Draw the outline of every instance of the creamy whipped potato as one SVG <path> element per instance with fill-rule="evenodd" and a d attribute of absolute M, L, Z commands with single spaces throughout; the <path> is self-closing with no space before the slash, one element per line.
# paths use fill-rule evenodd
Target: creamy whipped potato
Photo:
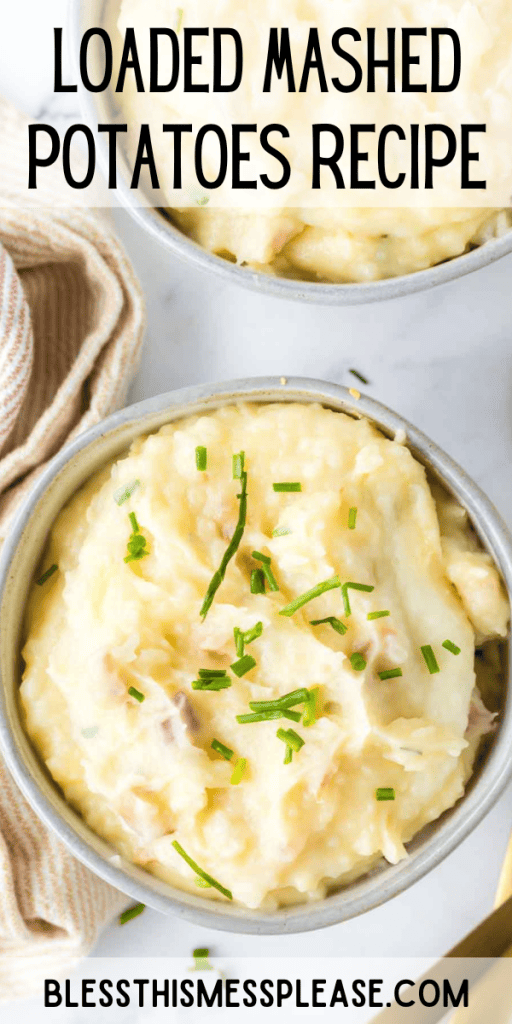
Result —
<path fill-rule="evenodd" d="M 369 422 L 324 409 L 316 404 L 236 404 L 178 421 L 136 441 L 128 454 L 108 465 L 75 496 L 55 521 L 42 569 L 55 564 L 59 570 L 33 589 L 29 604 L 21 697 L 28 733 L 67 800 L 119 854 L 173 884 L 217 900 L 229 899 L 215 888 L 196 888 L 197 874 L 173 844 L 244 907 L 270 910 L 285 903 L 323 898 L 329 890 L 363 874 L 383 857 L 393 865 L 407 856 L 405 843 L 462 797 L 482 735 L 492 728 L 493 715 L 486 709 L 475 682 L 475 647 L 507 633 L 509 606 L 496 569 L 478 543 L 463 510 L 443 491 L 432 492 L 424 470 L 401 440 L 388 440 Z M 241 722 L 236 717 L 259 713 L 250 704 L 279 700 L 298 690 L 303 695 L 272 720 Z M 216 590 L 211 583 L 235 536 L 239 543 Z M 245 479 L 233 479 L 232 454 L 245 452 Z M 244 655 L 235 645 L 235 630 L 246 635 Z M 261 590 L 261 566 L 268 567 L 264 594 Z M 308 592 L 327 582 L 315 597 Z"/>
<path fill-rule="evenodd" d="M 333 283 L 374 281 L 420 271 L 460 255 L 511 229 L 509 213 L 483 198 L 477 207 L 454 208 L 453 201 L 428 204 L 428 193 L 424 192 L 424 207 L 417 207 L 418 193 L 383 191 L 382 205 L 359 205 L 350 207 L 344 194 L 338 193 L 337 206 L 317 204 L 311 192 L 311 127 L 312 123 L 399 125 L 446 123 L 456 127 L 466 123 L 494 125 L 489 177 L 510 173 L 510 113 L 512 102 L 512 19 L 509 0 L 396 0 L 391 6 L 381 0 L 345 0 L 341 7 L 330 0 L 283 0 L 277 13 L 274 0 L 259 0 L 257 7 L 229 0 L 118 0 L 114 9 L 118 26 L 118 48 L 128 27 L 135 27 L 144 73 L 149 69 L 149 27 L 166 25 L 180 32 L 184 26 L 235 26 L 244 41 L 244 84 L 235 92 L 212 97 L 176 92 L 153 95 L 137 92 L 131 75 L 127 76 L 123 94 L 117 97 L 128 125 L 150 124 L 162 191 L 169 197 L 170 215 L 183 231 L 209 252 L 269 274 Z M 328 50 L 334 26 L 375 27 L 381 55 L 387 26 L 450 26 L 460 34 L 463 52 L 461 85 L 451 94 L 386 92 L 384 70 L 377 71 L 377 92 L 368 95 L 364 86 L 354 93 L 320 92 L 314 72 L 307 93 L 290 95 L 282 82 L 277 82 L 269 95 L 261 92 L 268 45 L 269 27 L 277 24 L 289 27 L 295 53 L 304 56 L 310 25 L 318 26 L 327 75 L 353 74 Z M 207 117 L 227 129 L 233 124 L 284 124 L 291 133 L 288 141 L 274 135 L 273 143 L 285 154 L 293 168 L 295 187 L 273 194 L 274 208 L 233 208 L 234 193 L 225 193 L 225 207 L 196 187 L 197 201 L 177 210 L 173 195 L 173 153 L 170 137 L 161 134 L 161 124 L 181 122 L 201 126 Z M 427 41 L 415 39 L 413 52 L 423 54 L 414 82 L 427 81 L 431 58 Z M 197 81 L 208 80 L 212 39 L 195 41 L 195 50 L 203 55 L 203 76 L 198 72 Z M 251 155 L 251 169 L 260 162 L 259 142 L 245 136 L 244 147 Z M 365 67 L 364 48 L 345 40 L 345 46 Z M 215 178 L 218 165 L 218 145 L 211 143 L 210 178 Z M 270 157 L 263 169 L 276 179 L 276 162 Z M 298 58 L 294 71 L 299 81 L 303 67 Z M 171 78 L 163 59 L 162 81 Z M 453 165 L 454 174 L 460 189 L 460 169 Z M 257 193 L 245 193 L 248 205 Z M 408 170 L 402 154 L 398 167 Z M 321 185 L 324 196 L 327 172 Z"/>

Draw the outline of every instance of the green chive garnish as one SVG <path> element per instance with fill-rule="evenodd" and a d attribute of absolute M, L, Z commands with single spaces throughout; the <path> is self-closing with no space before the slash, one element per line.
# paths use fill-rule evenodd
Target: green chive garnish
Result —
<path fill-rule="evenodd" d="M 293 750 L 287 743 L 286 748 L 284 760 L 284 764 L 288 764 L 292 762 L 293 754 Z"/>
<path fill-rule="evenodd" d="M 191 685 L 193 690 L 200 691 L 217 692 L 231 687 L 232 683 L 227 677 L 219 678 L 214 678 L 210 677 L 206 679 L 198 679 L 193 681 Z"/>
<path fill-rule="evenodd" d="M 211 886 L 215 888 L 229 899 L 233 899 L 232 893 L 221 885 L 211 876 L 200 868 L 188 855 L 178 842 L 174 841 L 172 845 L 181 857 L 183 858 L 196 874 Z"/>
<path fill-rule="evenodd" d="M 254 668 L 256 665 L 256 661 L 251 655 L 245 655 L 232 665 L 231 666 L 232 670 L 238 678 L 241 678 Z"/>
<path fill-rule="evenodd" d="M 238 627 L 234 627 L 234 636 L 236 652 L 239 659 L 244 655 L 245 645 L 245 638 L 243 633 Z"/>
<path fill-rule="evenodd" d="M 367 663 L 363 656 L 357 652 L 351 655 L 350 659 L 352 667 L 354 671 L 361 672 L 366 668 Z"/>
<path fill-rule="evenodd" d="M 268 556 L 261 553 L 262 552 L 254 551 L 252 553 L 252 557 L 256 560 L 269 565 L 271 564 L 271 558 Z"/>
<path fill-rule="evenodd" d="M 140 903 L 133 906 L 121 914 L 119 918 L 119 924 L 123 925 L 127 923 L 140 915 L 146 908 L 144 904 Z"/>
<path fill-rule="evenodd" d="M 302 491 L 302 484 L 299 482 L 282 482 L 280 483 L 274 483 L 273 488 L 274 492 L 279 493 L 294 493 Z"/>
<path fill-rule="evenodd" d="M 138 702 L 143 703 L 146 699 L 144 694 L 143 694 L 134 687 L 129 687 L 128 694 Z"/>
<path fill-rule="evenodd" d="M 432 647 L 429 645 L 421 646 L 421 650 L 428 669 L 430 674 L 435 674 L 440 672 L 440 669 Z"/>
<path fill-rule="evenodd" d="M 252 571 L 251 576 L 250 589 L 252 594 L 265 594 L 265 577 L 261 569 L 257 569 Z"/>
<path fill-rule="evenodd" d="M 313 626 L 317 626 L 323 624 L 329 624 L 336 631 L 341 635 L 345 635 L 347 631 L 347 628 L 342 621 L 337 618 L 333 616 L 331 616 L 324 619 L 317 620 L 313 620 L 309 623 Z"/>
<path fill-rule="evenodd" d="M 283 708 L 279 709 L 258 711 L 254 713 L 236 716 L 237 720 L 239 724 L 253 724 L 268 721 L 273 721 L 283 717 L 298 723 L 301 719 L 301 714 Z"/>
<path fill-rule="evenodd" d="M 175 31 L 178 35 L 182 26 L 184 14 L 183 8 L 177 8 L 176 12 Z"/>
<path fill-rule="evenodd" d="M 227 670 L 204 669 L 200 669 L 198 673 L 199 678 L 208 679 L 223 678 L 227 676 Z"/>
<path fill-rule="evenodd" d="M 211 748 L 222 756 L 225 760 L 230 761 L 234 755 L 234 751 L 233 751 L 218 740 L 214 739 L 211 744 Z"/>
<path fill-rule="evenodd" d="M 288 745 L 293 751 L 298 752 L 304 745 L 304 740 L 292 729 L 285 730 L 281 729 L 278 729 L 276 735 L 280 739 Z"/>
<path fill-rule="evenodd" d="M 260 622 L 256 623 L 254 627 L 243 634 L 245 644 L 249 644 L 262 635 L 263 631 L 263 624 L 260 620 Z"/>
<path fill-rule="evenodd" d="M 264 563 L 261 570 L 269 586 L 270 591 L 275 592 L 279 591 L 279 586 L 273 574 L 271 567 L 265 563 Z"/>
<path fill-rule="evenodd" d="M 351 374 L 355 377 L 362 383 L 365 385 L 369 385 L 369 381 L 360 373 L 356 370 L 354 369 L 350 369 L 349 372 Z"/>
<path fill-rule="evenodd" d="M 129 515 L 130 522 L 132 526 L 133 532 L 137 534 L 140 532 L 139 526 L 135 512 L 131 512 Z"/>
<path fill-rule="evenodd" d="M 376 791 L 376 799 L 381 802 L 386 801 L 395 801 L 395 790 L 392 788 L 378 788 Z"/>
<path fill-rule="evenodd" d="M 228 565 L 238 549 L 244 532 L 246 522 L 247 510 L 247 473 L 242 470 L 241 481 L 242 484 L 241 493 L 238 497 L 240 501 L 239 514 L 238 522 L 232 539 L 226 551 L 219 568 L 213 576 L 201 608 L 200 615 L 205 619 L 212 604 L 217 591 L 224 579 Z"/>
<path fill-rule="evenodd" d="M 45 572 L 37 582 L 37 586 L 43 586 L 58 570 L 57 564 L 54 564 Z"/>
<path fill-rule="evenodd" d="M 239 758 L 236 764 L 235 768 L 231 777 L 231 785 L 238 785 L 241 781 L 244 775 L 247 764 L 247 760 L 244 758 Z"/>
<path fill-rule="evenodd" d="M 306 727 L 310 727 L 316 723 L 318 714 L 319 688 L 315 687 L 309 691 L 308 699 L 305 705 L 303 719 L 303 725 Z"/>
<path fill-rule="evenodd" d="M 349 509 L 348 524 L 348 528 L 351 530 L 355 530 L 356 526 L 357 514 L 358 508 L 354 507 Z"/>
<path fill-rule="evenodd" d="M 458 655 L 461 653 L 461 649 L 449 640 L 443 642 L 442 646 L 447 650 L 454 655 Z"/>
<path fill-rule="evenodd" d="M 318 584 L 309 591 L 298 597 L 278 613 L 288 617 L 293 615 L 298 610 L 313 599 L 330 590 L 340 587 L 340 580 L 338 575 L 328 580 Z"/>
<path fill-rule="evenodd" d="M 345 614 L 347 617 L 351 615 L 351 609 L 348 594 L 349 589 L 357 590 L 357 591 L 370 593 L 374 591 L 375 587 L 352 582 L 347 582 L 341 586 L 344 605 Z"/>
<path fill-rule="evenodd" d="M 285 527 L 278 527 L 272 532 L 272 537 L 275 538 L 286 536 L 291 534 L 291 530 Z"/>
<path fill-rule="evenodd" d="M 123 560 L 127 563 L 140 560 L 148 554 L 146 549 L 147 541 L 145 537 L 140 533 L 140 529 L 135 512 L 130 512 L 129 517 L 130 523 L 133 531 L 127 545 L 129 555 Z"/>
<path fill-rule="evenodd" d="M 116 490 L 114 493 L 114 499 L 118 506 L 123 505 L 141 485 L 139 480 L 135 480 L 129 484 Z"/>
<path fill-rule="evenodd" d="M 196 462 L 196 466 L 197 470 L 202 472 L 206 471 L 207 467 L 207 448 L 203 446 L 199 446 L 195 448 Z"/>
<path fill-rule="evenodd" d="M 200 888 L 211 888 L 211 887 L 210 883 L 199 877 L 198 876 L 195 880 L 195 884 Z"/>
<path fill-rule="evenodd" d="M 245 452 L 241 452 L 233 455 L 232 461 L 233 467 L 233 479 L 242 479 L 242 475 L 244 470 L 245 462 Z"/>
<path fill-rule="evenodd" d="M 213 966 L 209 962 L 209 950 L 205 948 L 201 948 L 193 951 L 193 955 L 195 963 L 194 968 L 195 971 L 208 970 L 213 970 Z M 210 887 L 208 883 L 202 883 L 201 887 L 205 886 Z"/>
<path fill-rule="evenodd" d="M 305 688 L 302 688 L 284 695 L 282 697 L 267 701 L 253 701 L 248 704 L 252 711 L 275 711 L 290 708 L 302 703 L 307 703 L 310 696 L 310 691 Z"/>
<path fill-rule="evenodd" d="M 390 616 L 390 610 L 383 610 L 379 611 L 372 612 L 367 615 L 367 620 L 372 621 L 377 620 L 381 618 Z"/>
<path fill-rule="evenodd" d="M 390 670 L 379 673 L 379 678 L 384 681 L 404 676 L 401 668 L 395 668 Z"/>

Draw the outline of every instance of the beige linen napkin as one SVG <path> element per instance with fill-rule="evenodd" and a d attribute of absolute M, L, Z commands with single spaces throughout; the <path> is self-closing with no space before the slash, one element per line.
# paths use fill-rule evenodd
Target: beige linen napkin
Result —
<path fill-rule="evenodd" d="M 38 195 L 29 207 L 25 190 L 27 120 L 0 99 L 0 544 L 6 535 L 20 500 L 44 465 L 65 442 L 123 404 L 138 359 L 144 327 L 144 306 L 139 284 L 119 243 L 107 225 L 88 209 L 67 209 L 55 202 L 57 185 L 50 178 L 46 195 Z M 70 970 L 76 961 L 90 950 L 102 926 L 127 904 L 127 897 L 106 885 L 73 858 L 31 811 L 0 759 L 0 1002 L 36 993 L 42 978 Z"/>

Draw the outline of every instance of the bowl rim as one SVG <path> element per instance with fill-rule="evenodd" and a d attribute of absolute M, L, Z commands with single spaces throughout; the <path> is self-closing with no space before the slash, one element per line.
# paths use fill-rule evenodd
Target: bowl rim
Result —
<path fill-rule="evenodd" d="M 210 273 L 258 293 L 292 301 L 329 306 L 346 306 L 368 304 L 402 297 L 427 290 L 451 282 L 492 264 L 512 252 L 512 228 L 502 236 L 491 239 L 475 248 L 427 269 L 373 282 L 339 284 L 303 281 L 270 275 L 231 263 L 208 251 L 187 236 L 156 208 L 138 203 L 122 175 L 116 189 L 112 191 L 123 208 L 127 210 L 138 225 L 173 256 L 203 272 Z M 84 7 L 95 0 L 69 0 L 68 17 L 71 62 L 75 71 L 82 116 L 93 129 L 99 124 L 98 108 L 92 94 L 85 89 L 80 77 L 77 58 L 82 32 L 82 18 Z M 95 133 L 98 162 L 105 178 L 108 178 L 109 156 L 106 136 Z M 109 0 L 96 0 L 103 5 L 103 15 Z"/>
<path fill-rule="evenodd" d="M 500 730 L 479 776 L 445 820 L 436 825 L 434 836 L 424 838 L 408 859 L 362 879 L 319 902 L 301 904 L 270 913 L 247 910 L 236 905 L 213 902 L 171 886 L 126 862 L 119 866 L 106 855 L 117 852 L 105 844 L 105 852 L 99 853 L 66 821 L 40 789 L 11 731 L 5 690 L 0 677 L 0 750 L 14 779 L 37 815 L 65 844 L 73 855 L 104 880 L 149 907 L 207 927 L 250 934 L 282 934 L 304 932 L 334 925 L 375 908 L 411 886 L 451 853 L 474 829 L 493 806 L 512 775 L 512 698 L 508 687 Z M 135 427 L 135 437 L 158 428 L 143 425 L 152 418 L 168 413 L 170 421 L 238 402 L 315 402 L 356 417 L 366 416 L 390 437 L 403 430 L 412 453 L 436 474 L 466 508 L 484 544 L 491 551 L 503 577 L 509 596 L 512 592 L 512 538 L 494 506 L 467 474 L 426 436 L 400 416 L 374 400 L 363 395 L 358 399 L 341 385 L 305 378 L 270 378 L 264 377 L 195 386 L 172 391 L 127 407 L 78 436 L 52 459 L 21 504 L 0 556 L 0 625 L 9 581 L 11 563 L 45 493 L 63 468 L 122 427 Z M 63 797 L 59 795 L 59 804 L 67 806 Z M 511 679 L 509 650 L 508 678 Z"/>

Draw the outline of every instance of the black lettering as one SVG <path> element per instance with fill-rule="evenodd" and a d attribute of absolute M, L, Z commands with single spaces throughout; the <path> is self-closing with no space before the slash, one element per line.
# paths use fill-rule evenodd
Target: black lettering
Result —
<path fill-rule="evenodd" d="M 119 1007 L 124 1008 L 128 1007 L 130 1004 L 130 998 L 129 994 L 130 982 L 125 979 L 121 979 L 116 984 L 116 991 L 121 998 L 116 998 L 116 1003 Z"/>
<path fill-rule="evenodd" d="M 45 1008 L 54 1007 L 59 1007 L 62 1003 L 62 997 L 60 989 L 60 984 L 58 981 L 51 979 L 46 979 L 44 983 L 44 1004 Z"/>
<path fill-rule="evenodd" d="M 348 1008 L 348 1002 L 343 984 L 341 979 L 337 979 L 333 992 L 330 1003 L 330 1008 L 333 1008 L 336 1004 L 341 1003 L 344 1007 Z"/>
<path fill-rule="evenodd" d="M 230 28 L 214 28 L 213 32 L 214 44 L 214 60 L 213 91 L 216 93 L 228 93 L 236 91 L 239 87 L 241 83 L 243 74 L 243 48 L 241 36 L 238 31 Z M 232 82 L 228 84 L 222 82 L 222 39 L 227 36 L 231 37 L 235 45 L 235 74 Z"/>
<path fill-rule="evenodd" d="M 328 88 L 320 45 L 318 30 L 317 28 L 311 28 L 309 34 L 308 42 L 305 59 L 303 73 L 299 90 L 300 93 L 305 93 L 308 87 L 310 71 L 314 69 L 317 70 L 320 89 L 322 93 L 328 92 Z"/>
<path fill-rule="evenodd" d="M 344 189 L 345 187 L 342 173 L 338 165 L 338 162 L 343 154 L 344 146 L 344 139 L 342 131 L 336 125 L 322 124 L 315 124 L 313 127 L 313 166 L 312 189 L 321 189 L 321 179 L 320 170 L 322 166 L 328 166 L 331 170 L 335 179 L 337 189 Z M 335 148 L 334 153 L 329 156 L 321 156 L 321 138 L 323 134 L 328 132 L 335 137 Z"/>
<path fill-rule="evenodd" d="M 243 983 L 243 990 L 245 994 L 245 998 L 243 1000 L 243 1005 L 251 1008 L 257 1005 L 257 999 L 254 990 L 256 987 L 256 981 L 250 979 L 246 979 Z"/>
<path fill-rule="evenodd" d="M 353 28 L 342 28 L 335 33 L 332 40 L 333 49 L 335 54 L 347 62 L 354 70 L 354 79 L 352 83 L 348 85 L 343 84 L 339 78 L 333 78 L 332 83 L 339 92 L 348 93 L 355 91 L 360 87 L 363 78 L 363 74 L 361 66 L 358 60 L 340 46 L 340 41 L 344 35 L 350 35 L 355 41 L 360 42 L 361 38 L 360 34 Z"/>
<path fill-rule="evenodd" d="M 400 173 L 396 179 L 392 181 L 388 178 L 386 170 L 386 143 L 390 134 L 395 133 L 401 141 L 406 141 L 406 135 L 401 126 L 395 124 L 391 124 L 384 127 L 380 133 L 378 145 L 378 167 L 379 179 L 386 188 L 391 189 L 395 189 L 402 186 L 406 178 L 405 173 Z M 417 151 L 416 153 L 416 162 L 417 160 Z"/>
<path fill-rule="evenodd" d="M 471 181 L 469 177 L 469 162 L 479 162 L 480 155 L 479 152 L 472 152 L 469 150 L 470 134 L 474 132 L 486 133 L 486 124 L 474 125 L 463 124 L 461 127 L 461 187 L 464 189 L 487 189 L 487 180 Z"/>
<path fill-rule="evenodd" d="M 408 1008 L 414 1005 L 414 999 L 407 1001 L 403 1001 L 401 997 L 401 992 L 402 988 L 406 987 L 410 995 L 415 983 L 408 979 L 406 979 L 401 981 L 395 986 L 394 997 L 397 1004 L 401 1007 Z"/>
<path fill-rule="evenodd" d="M 353 993 L 352 1004 L 355 1007 L 360 1008 L 366 1006 L 366 997 L 365 990 L 366 982 L 361 979 L 354 979 L 352 986 Z"/>
<path fill-rule="evenodd" d="M 96 149 L 94 137 L 92 130 L 86 125 L 75 125 L 68 129 L 64 137 L 62 149 L 63 169 L 66 182 L 73 188 L 79 190 L 89 187 L 94 177 L 96 166 Z M 74 178 L 71 168 L 71 149 L 74 138 L 79 134 L 83 134 L 87 144 L 87 168 L 84 179 L 80 180 Z"/>
<path fill-rule="evenodd" d="M 416 55 L 411 55 L 410 49 L 412 37 L 427 36 L 427 28 L 402 28 L 402 92 L 407 93 L 427 93 L 427 84 L 415 84 L 411 82 L 410 77 L 411 65 L 420 65 L 420 57 Z"/>
<path fill-rule="evenodd" d="M 95 980 L 88 980 L 82 979 L 82 1007 L 89 1008 L 95 1008 L 97 1004 L 94 1002 L 90 1002 L 88 997 L 94 993 Z"/>
<path fill-rule="evenodd" d="M 152 1004 L 154 1008 L 158 1006 L 158 1000 L 162 997 L 164 1007 L 169 1009 L 169 997 L 170 991 L 168 979 L 164 979 L 163 988 L 159 989 L 158 987 L 158 983 L 154 978 L 152 985 Z"/>
<path fill-rule="evenodd" d="M 54 38 L 55 42 L 54 49 L 54 93 L 76 93 L 78 88 L 76 84 L 72 85 L 64 85 L 62 81 L 62 67 L 63 61 L 62 44 L 63 28 L 54 28 Z"/>
<path fill-rule="evenodd" d="M 261 982 L 260 990 L 262 994 L 265 998 L 260 998 L 260 1005 L 266 1008 L 274 1006 L 274 998 L 273 993 L 274 981 L 266 979 Z"/>
<path fill-rule="evenodd" d="M 163 133 L 172 133 L 174 136 L 174 158 L 173 181 L 173 187 L 177 189 L 182 188 L 182 137 L 184 133 L 192 133 L 193 129 L 193 124 L 185 125 L 163 124 Z"/>
<path fill-rule="evenodd" d="M 145 1002 L 145 994 L 144 989 L 146 985 L 149 985 L 149 979 L 134 979 L 133 982 L 134 986 L 138 986 L 139 992 L 139 1000 L 138 1004 L 140 1008 L 144 1008 Z"/>
<path fill-rule="evenodd" d="M 276 76 L 280 81 L 283 76 L 285 65 L 286 67 L 288 93 L 295 93 L 296 91 L 289 32 L 288 28 L 279 29 L 271 27 L 264 79 L 263 93 L 271 93 L 272 73 L 275 66 Z"/>
<path fill-rule="evenodd" d="M 139 141 L 135 160 L 131 185 L 131 189 L 136 189 L 139 187 L 142 168 L 146 165 L 149 169 L 153 189 L 159 189 L 160 185 L 155 161 L 150 128 L 149 124 L 141 124 Z"/>
<path fill-rule="evenodd" d="M 440 998 L 440 989 L 439 985 L 435 980 L 427 980 L 421 983 L 419 990 L 419 997 L 421 1005 L 428 1007 L 438 1005 Z M 424 991 L 430 986 L 433 988 L 433 998 L 429 1001 Z"/>
<path fill-rule="evenodd" d="M 372 189 L 376 187 L 375 180 L 361 180 L 359 177 L 359 164 L 362 162 L 369 162 L 369 156 L 368 152 L 361 153 L 359 149 L 359 134 L 363 132 L 371 133 L 375 133 L 375 125 L 364 124 L 356 125 L 350 125 L 351 143 L 350 165 L 351 171 L 351 188 Z"/>
<path fill-rule="evenodd" d="M 427 124 L 425 128 L 425 189 L 433 189 L 433 167 L 444 167 L 450 164 L 453 160 L 456 154 L 457 146 L 455 133 L 452 129 L 446 126 L 438 124 Z M 433 153 L 434 143 L 434 137 L 437 132 L 441 133 L 447 140 L 448 146 L 447 151 L 444 157 L 434 157 Z"/>
<path fill-rule="evenodd" d="M 457 995 L 453 992 L 450 981 L 448 979 L 444 979 L 443 988 L 443 1006 L 446 1008 L 450 1007 L 457 1008 L 462 1004 L 467 1009 L 469 1005 L 469 984 L 467 979 L 463 980 L 461 987 Z"/>
<path fill-rule="evenodd" d="M 73 1002 L 71 998 L 71 983 L 68 979 L 65 983 L 65 1004 L 66 1008 L 79 1008 L 79 1002 Z"/>
<path fill-rule="evenodd" d="M 99 93 L 106 90 L 110 84 L 112 78 L 113 68 L 113 52 L 110 37 L 106 30 L 99 28 L 92 28 L 86 31 L 82 39 L 80 50 L 80 71 L 81 79 L 86 89 L 90 92 L 95 93 Z M 94 84 L 89 77 L 88 66 L 89 47 L 91 40 L 97 37 L 103 43 L 104 55 L 104 72 L 102 80 L 98 83 Z"/>
<path fill-rule="evenodd" d="M 285 187 L 289 182 L 291 175 L 291 167 L 288 159 L 269 142 L 269 137 L 270 133 L 275 131 L 280 133 L 283 138 L 289 138 L 290 134 L 288 130 L 285 126 L 278 124 L 270 124 L 264 128 L 261 134 L 261 144 L 264 151 L 275 158 L 281 165 L 283 172 L 281 179 L 278 181 L 272 181 L 265 172 L 261 176 L 261 180 L 265 187 L 272 190 L 276 190 Z"/>
<path fill-rule="evenodd" d="M 276 987 L 277 999 L 276 997 L 277 1007 L 280 1008 L 285 1000 L 289 999 L 293 991 L 293 985 L 288 979 L 278 979 Z"/>
<path fill-rule="evenodd" d="M 200 129 L 197 135 L 195 149 L 195 171 L 198 182 L 206 189 L 215 189 L 221 186 L 224 182 L 226 177 L 228 165 L 228 148 L 226 138 L 222 129 L 218 126 L 214 124 L 207 124 Z M 219 170 L 217 176 L 214 180 L 207 179 L 204 174 L 202 164 L 202 154 L 205 137 L 211 132 L 218 137 L 220 152 Z"/>
<path fill-rule="evenodd" d="M 207 988 L 203 979 L 199 977 L 197 984 L 197 1003 L 198 1007 L 202 1007 L 204 1003 L 209 1009 L 215 1006 L 222 1007 L 223 1003 L 223 997 L 222 980 L 220 977 L 216 982 L 211 993 L 209 993 Z"/>
<path fill-rule="evenodd" d="M 122 93 L 124 89 L 127 70 L 133 70 L 136 84 L 137 92 L 141 94 L 145 92 L 144 82 L 139 59 L 136 40 L 135 31 L 133 28 L 127 28 L 125 38 L 120 64 L 120 70 L 116 89 L 116 93 Z"/>
<path fill-rule="evenodd" d="M 209 28 L 184 28 L 184 89 L 185 93 L 205 93 L 209 92 L 209 88 L 208 84 L 194 83 L 192 79 L 192 74 L 193 66 L 202 65 L 202 57 L 193 53 L 192 48 L 194 37 L 204 37 L 209 35 Z"/>
<path fill-rule="evenodd" d="M 226 1003 L 226 1007 L 235 1008 L 240 1006 L 240 1003 L 233 998 L 238 995 L 238 980 L 232 979 L 225 979 Z M 220 978 L 218 984 L 222 985 Z"/>
<path fill-rule="evenodd" d="M 167 28 L 150 28 L 150 93 L 167 93 L 173 91 L 176 87 L 179 79 L 180 63 L 180 53 L 178 39 L 175 31 Z M 165 38 L 170 39 L 172 51 L 172 75 L 169 83 L 160 83 L 158 79 L 160 50 L 160 39 Z"/>
<path fill-rule="evenodd" d="M 319 996 L 324 994 L 324 991 L 326 983 L 326 979 L 313 979 L 312 990 L 312 1006 L 315 1008 L 321 1008 L 327 1006 L 326 1002 L 319 999 Z"/>
<path fill-rule="evenodd" d="M 367 35 L 368 57 L 367 82 L 367 92 L 375 92 L 375 69 L 381 67 L 387 69 L 387 92 L 391 93 L 395 93 L 395 42 L 396 28 L 387 28 L 387 36 L 388 54 L 387 58 L 381 59 L 377 59 L 375 53 L 375 44 L 376 28 L 367 28 Z"/>
<path fill-rule="evenodd" d="M 411 190 L 419 190 L 419 124 L 411 124 Z"/>
<path fill-rule="evenodd" d="M 53 126 L 37 124 L 32 124 L 28 126 L 29 138 L 29 178 L 28 189 L 37 189 L 37 168 L 42 167 L 48 167 L 53 165 L 59 157 L 61 145 L 58 132 Z M 38 136 L 45 134 L 51 141 L 51 149 L 47 157 L 38 156 Z"/>
<path fill-rule="evenodd" d="M 101 994 L 101 998 L 99 1000 L 99 1006 L 106 1008 L 110 1008 L 113 1004 L 113 997 L 111 991 L 113 985 L 112 981 L 103 978 L 99 983 L 99 990 Z"/>
<path fill-rule="evenodd" d="M 241 152 L 241 136 L 242 132 L 257 133 L 257 124 L 250 125 L 246 124 L 244 125 L 233 125 L 232 130 L 232 185 L 233 189 L 257 189 L 257 180 L 242 181 L 240 175 L 240 166 L 243 161 L 250 161 L 250 152 Z"/>
<path fill-rule="evenodd" d="M 369 986 L 369 1006 L 372 1008 L 379 1008 L 383 1007 L 383 1003 L 376 998 L 381 995 L 382 989 L 383 981 L 379 979 L 370 979 Z"/>
<path fill-rule="evenodd" d="M 460 81 L 462 58 L 461 45 L 459 37 L 455 30 L 448 28 L 432 28 L 432 93 L 455 91 Z M 440 84 L 440 40 L 442 36 L 447 36 L 452 40 L 454 53 L 453 70 L 453 74 L 450 82 L 443 85 Z"/>
<path fill-rule="evenodd" d="M 180 1000 L 180 1004 L 188 1009 L 194 1005 L 193 981 L 190 979 L 185 979 L 180 982 L 180 989 L 182 996 Z"/>
<path fill-rule="evenodd" d="M 127 133 L 128 129 L 127 125 L 107 124 L 102 125 L 98 125 L 98 132 L 108 134 L 109 160 L 108 188 L 113 189 L 117 188 L 117 136 L 122 133 Z"/>

